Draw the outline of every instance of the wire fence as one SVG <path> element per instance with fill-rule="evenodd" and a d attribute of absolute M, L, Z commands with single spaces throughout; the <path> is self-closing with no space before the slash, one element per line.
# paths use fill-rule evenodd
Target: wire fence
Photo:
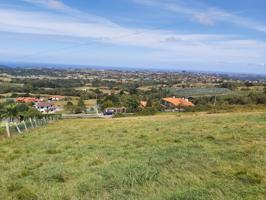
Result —
<path fill-rule="evenodd" d="M 47 125 L 48 124 L 55 121 L 62 119 L 62 115 L 47 115 L 41 118 L 29 118 L 19 122 L 7 122 L 5 123 L 5 127 L 1 127 L 0 129 L 0 133 L 4 134 L 3 133 L 5 132 L 7 137 L 9 138 L 10 137 L 13 135 L 20 134 L 22 134 L 31 130 L 32 129 Z"/>

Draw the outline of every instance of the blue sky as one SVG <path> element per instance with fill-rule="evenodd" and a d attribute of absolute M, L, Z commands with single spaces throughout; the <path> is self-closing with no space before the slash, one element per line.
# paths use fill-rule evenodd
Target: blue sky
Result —
<path fill-rule="evenodd" d="M 74 65 L 132 67 L 145 68 L 199 70 L 266 74 L 266 0 L 146 0 L 33 0 L 0 0 L 0 60 L 4 62 L 57 63 Z"/>

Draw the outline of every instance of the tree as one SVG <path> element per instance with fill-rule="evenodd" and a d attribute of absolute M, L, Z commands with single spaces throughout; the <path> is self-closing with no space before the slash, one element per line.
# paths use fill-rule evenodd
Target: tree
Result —
<path fill-rule="evenodd" d="M 21 112 L 25 112 L 29 110 L 29 108 L 27 104 L 23 103 L 19 104 L 16 105 L 16 106 L 19 113 Z"/>
<path fill-rule="evenodd" d="M 104 109 L 110 107 L 114 107 L 114 103 L 110 100 L 106 100 L 108 101 L 104 101 L 101 105 L 101 108 Z"/>
<path fill-rule="evenodd" d="M 75 110 L 76 113 L 81 113 L 86 111 L 86 108 L 83 98 L 81 97 L 78 102 L 77 106 Z"/>
<path fill-rule="evenodd" d="M 15 121 L 13 120 L 18 116 L 18 112 L 17 108 L 15 104 L 10 104 L 6 106 L 5 105 L 4 109 L 1 110 L 1 118 L 7 118 L 11 121 Z"/>
<path fill-rule="evenodd" d="M 73 103 L 69 101 L 68 101 L 66 105 L 64 107 L 65 110 L 70 113 L 74 113 L 75 109 L 75 107 Z"/>
<path fill-rule="evenodd" d="M 84 112 L 84 110 L 80 107 L 76 106 L 78 107 L 75 107 L 75 114 L 79 114 Z"/>
<path fill-rule="evenodd" d="M 113 94 L 109 95 L 104 99 L 104 102 L 109 101 L 110 103 L 110 100 L 113 104 L 113 106 L 120 106 L 120 100 L 118 96 Z M 110 107 L 109 105 L 108 107 Z"/>
<path fill-rule="evenodd" d="M 153 107 L 152 101 L 150 97 L 147 101 L 147 105 L 146 106 L 147 108 L 152 107 Z"/>
<path fill-rule="evenodd" d="M 41 111 L 40 113 L 36 108 L 29 108 L 28 110 L 22 113 L 20 113 L 24 118 L 28 118 L 41 117 L 42 115 Z"/>
<path fill-rule="evenodd" d="M 126 107 L 128 112 L 137 112 L 139 108 L 139 100 L 134 96 L 127 96 L 125 103 L 125 107 Z"/>

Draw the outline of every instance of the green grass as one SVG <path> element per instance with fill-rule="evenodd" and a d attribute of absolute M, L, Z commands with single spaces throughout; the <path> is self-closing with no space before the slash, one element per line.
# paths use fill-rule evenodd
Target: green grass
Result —
<path fill-rule="evenodd" d="M 206 114 L 202 113 L 188 114 L 167 114 L 145 117 L 136 117 L 112 119 L 92 119 L 60 121 L 27 134 L 0 141 L 0 199 L 47 199 L 51 200 L 102 199 L 165 199 L 172 200 L 179 199 L 183 200 L 202 199 L 240 199 L 261 200 L 266 198 L 266 114 L 254 112 L 246 113 Z"/>
<path fill-rule="evenodd" d="M 232 95 L 233 93 L 234 92 L 226 88 L 218 88 L 212 87 L 210 88 L 181 88 L 183 89 L 177 88 L 170 88 L 170 92 L 174 95 L 182 97 L 186 97 L 193 96 L 193 97 L 202 96 L 221 95 Z"/>

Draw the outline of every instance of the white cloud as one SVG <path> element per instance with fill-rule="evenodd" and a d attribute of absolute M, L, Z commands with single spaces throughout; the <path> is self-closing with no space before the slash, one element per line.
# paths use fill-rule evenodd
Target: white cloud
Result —
<path fill-rule="evenodd" d="M 212 34 L 179 34 L 172 31 L 141 29 L 123 27 L 108 20 L 100 17 L 86 14 L 62 4 L 54 4 L 47 0 L 36 0 L 37 4 L 52 9 L 60 10 L 68 15 L 56 14 L 52 14 L 49 12 L 43 12 L 21 11 L 10 9 L 0 9 L 0 31 L 25 34 L 46 35 L 58 38 L 67 37 L 76 38 L 79 44 L 81 39 L 97 41 L 104 44 L 121 45 L 150 49 L 150 53 L 147 59 L 160 62 L 172 62 L 176 61 L 193 62 L 206 62 L 213 63 L 223 61 L 232 61 L 236 63 L 265 63 L 266 47 L 266 43 L 261 41 L 253 40 L 243 40 L 239 39 L 235 36 Z M 217 19 L 227 17 L 227 15 L 212 9 L 212 14 L 202 15 L 198 12 L 197 20 L 204 24 L 211 24 L 215 23 Z M 174 11 L 183 10 L 182 12 L 187 13 L 191 12 L 190 9 L 171 6 Z M 81 17 L 77 19 L 75 13 L 79 13 Z M 32 3 L 34 0 L 23 0 Z M 208 17 L 215 16 L 215 19 Z M 150 0 L 145 1 L 150 2 Z"/>
<path fill-rule="evenodd" d="M 265 62 L 266 48 L 265 42 L 253 40 L 240 40 L 235 37 L 222 35 L 202 34 L 179 34 L 170 31 L 137 29 L 126 28 L 115 24 L 108 24 L 100 22 L 88 22 L 78 21 L 70 17 L 64 17 L 60 15 L 52 15 L 47 13 L 31 12 L 11 10 L 6 10 L 0 9 L 0 31 L 29 34 L 46 35 L 61 37 L 67 37 L 82 38 L 115 45 L 124 45 L 138 47 L 142 47 L 155 50 L 160 50 L 165 52 L 165 58 L 167 53 L 173 59 L 215 60 L 225 59 L 242 60 L 252 62 L 255 60 L 259 60 L 259 62 Z"/>
<path fill-rule="evenodd" d="M 157 30 L 133 29 L 123 27 L 116 24 L 96 21 L 77 21 L 76 19 L 69 17 L 63 17 L 60 15 L 53 15 L 44 13 L 9 10 L 0 10 L 0 30 L 13 32 L 24 33 L 37 34 L 52 35 L 87 38 L 96 39 L 107 42 L 116 42 L 121 44 L 145 46 L 149 47 L 162 46 L 162 44 L 168 41 L 173 40 L 192 44 L 196 43 L 226 38 L 224 36 L 207 34 L 203 35 L 199 34 L 179 35 L 169 31 Z"/>
<path fill-rule="evenodd" d="M 33 4 L 39 6 L 45 7 L 51 9 L 65 11 L 75 11 L 77 10 L 73 9 L 62 2 L 58 0 L 22 0 L 22 1 Z"/>
<path fill-rule="evenodd" d="M 182 14 L 197 21 L 199 23 L 205 25 L 213 25 L 221 21 L 233 24 L 242 27 L 266 33 L 266 25 L 256 21 L 249 19 L 247 19 L 237 15 L 236 13 L 232 13 L 219 9 L 211 7 L 198 8 L 184 4 L 182 1 L 178 0 L 173 3 L 168 1 L 156 0 L 132 0 L 137 3 L 148 6 L 155 6 L 176 13 Z"/>
<path fill-rule="evenodd" d="M 21 1 L 40 7 L 45 8 L 59 12 L 66 14 L 71 17 L 80 20 L 94 22 L 103 23 L 111 25 L 116 25 L 109 20 L 98 16 L 97 16 L 83 12 L 77 9 L 71 7 L 59 0 L 21 0 Z"/>

